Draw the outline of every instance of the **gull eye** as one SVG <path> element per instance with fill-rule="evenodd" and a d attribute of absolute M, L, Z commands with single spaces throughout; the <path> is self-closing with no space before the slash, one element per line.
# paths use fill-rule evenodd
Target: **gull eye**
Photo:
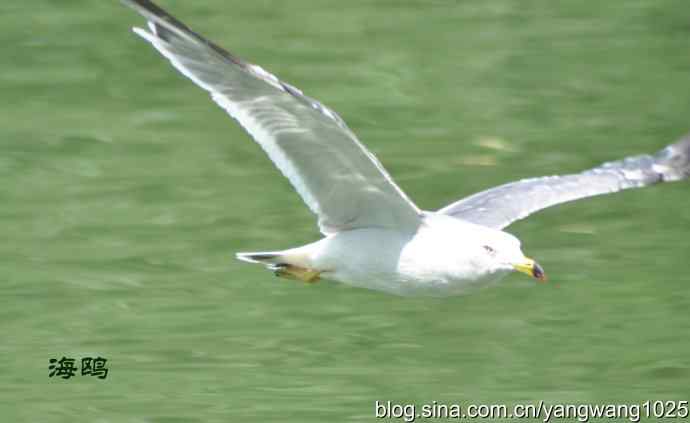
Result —
<path fill-rule="evenodd" d="M 495 250 L 491 247 L 487 245 L 483 245 L 483 247 L 488 254 L 493 255 L 495 254 Z"/>

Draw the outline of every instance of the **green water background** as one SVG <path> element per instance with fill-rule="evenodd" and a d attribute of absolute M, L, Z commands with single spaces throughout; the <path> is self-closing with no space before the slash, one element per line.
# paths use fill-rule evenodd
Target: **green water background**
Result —
<path fill-rule="evenodd" d="M 207 97 L 128 30 L 142 20 L 115 1 L 60 0 L 3 3 L 0 7 L 2 34 L 0 80 L 0 317 L 0 419 L 4 422 L 202 422 L 253 421 L 320 422 L 374 421 L 374 401 L 467 403 L 582 402 L 638 402 L 650 399 L 690 399 L 690 184 L 676 183 L 578 202 L 546 210 L 509 228 L 552 277 L 543 286 L 516 274 L 497 286 L 468 296 L 442 299 L 404 298 L 328 283 L 307 286 L 277 279 L 263 269 L 234 261 L 234 251 L 286 248 L 319 238 L 312 215 L 258 147 Z M 606 2 L 548 1 L 171 1 L 162 3 L 181 19 L 247 60 L 258 63 L 337 110 L 421 208 L 436 209 L 464 195 L 518 178 L 577 171 L 630 154 L 653 152 L 690 130 L 690 3 L 683 0 Z M 48 378 L 49 358 L 106 356 L 110 372 L 106 381 L 82 376 L 67 380 Z"/>

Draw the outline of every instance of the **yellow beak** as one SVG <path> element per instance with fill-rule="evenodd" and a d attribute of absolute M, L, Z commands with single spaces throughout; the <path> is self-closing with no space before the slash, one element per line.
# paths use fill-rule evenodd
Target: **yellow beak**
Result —
<path fill-rule="evenodd" d="M 513 264 L 514 269 L 518 271 L 526 274 L 542 282 L 546 282 L 547 278 L 542 267 L 536 262 L 532 258 L 527 258 L 523 263 Z"/>

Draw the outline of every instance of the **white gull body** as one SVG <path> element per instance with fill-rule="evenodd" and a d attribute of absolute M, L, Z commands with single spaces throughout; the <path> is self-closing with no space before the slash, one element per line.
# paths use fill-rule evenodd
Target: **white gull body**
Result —
<path fill-rule="evenodd" d="M 518 239 L 502 230 L 511 223 L 543 208 L 581 198 L 683 179 L 690 175 L 690 138 L 685 138 L 653 155 L 640 155 L 613 162 L 576 174 L 525 179 L 489 189 L 462 199 L 436 212 L 425 212 L 419 209 L 395 183 L 376 158 L 364 146 L 335 112 L 258 66 L 243 61 L 195 32 L 150 0 L 121 0 L 147 19 L 148 29 L 134 28 L 135 32 L 166 57 L 175 68 L 202 88 L 246 130 L 287 178 L 315 215 L 324 238 L 311 244 L 287 250 L 236 254 L 240 260 L 263 264 L 280 276 L 292 277 L 310 282 L 320 279 L 329 279 L 357 286 L 398 294 L 452 295 L 497 279 L 513 269 L 544 280 L 542 268 L 522 253 Z"/>
<path fill-rule="evenodd" d="M 508 233 L 474 224 L 433 212 L 426 212 L 415 232 L 376 228 L 369 228 L 338 232 L 311 244 L 278 253 L 282 262 L 321 270 L 321 277 L 351 285 L 402 295 L 423 295 L 444 296 L 462 293 L 471 288 L 499 279 L 514 269 L 514 264 L 528 261 L 521 252 L 519 240 Z"/>

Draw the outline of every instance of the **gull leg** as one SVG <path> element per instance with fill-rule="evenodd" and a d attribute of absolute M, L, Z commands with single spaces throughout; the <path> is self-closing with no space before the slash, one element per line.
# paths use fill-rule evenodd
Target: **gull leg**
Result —
<path fill-rule="evenodd" d="M 300 280 L 307 283 L 314 283 L 319 281 L 321 272 L 317 270 L 304 268 L 287 264 L 280 264 L 272 266 L 275 276 L 296 280 Z"/>

